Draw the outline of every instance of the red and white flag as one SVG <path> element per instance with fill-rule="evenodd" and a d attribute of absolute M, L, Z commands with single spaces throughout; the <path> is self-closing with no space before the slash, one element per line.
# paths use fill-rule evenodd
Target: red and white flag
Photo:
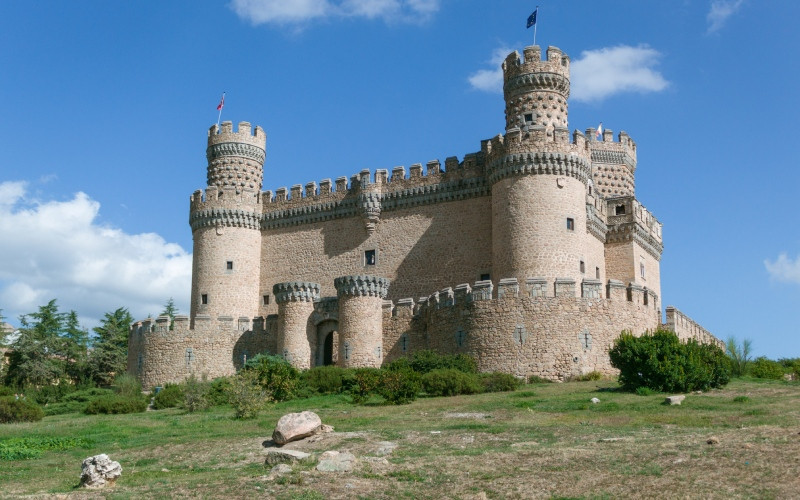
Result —
<path fill-rule="evenodd" d="M 603 134 L 602 125 L 602 121 L 597 128 L 596 137 L 598 139 L 602 138 L 602 132 Z"/>
<path fill-rule="evenodd" d="M 222 97 L 216 109 L 219 111 L 221 111 L 224 106 L 224 103 L 225 93 L 223 93 Z"/>

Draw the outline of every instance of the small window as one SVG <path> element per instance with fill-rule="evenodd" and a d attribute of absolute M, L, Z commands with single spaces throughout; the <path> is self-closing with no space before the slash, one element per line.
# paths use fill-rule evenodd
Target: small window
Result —
<path fill-rule="evenodd" d="M 585 262 L 582 260 L 581 260 L 579 265 L 580 271 L 581 274 L 585 274 Z"/>
<path fill-rule="evenodd" d="M 480 275 L 480 281 L 486 281 L 491 279 L 490 275 L 489 273 L 485 273 Z"/>
<path fill-rule="evenodd" d="M 203 305 L 207 305 L 208 303 L 208 295 L 206 294 L 202 294 L 201 297 L 201 304 Z"/>
<path fill-rule="evenodd" d="M 615 215 L 623 215 L 626 213 L 625 209 L 625 205 L 617 205 L 615 208 Z"/>
<path fill-rule="evenodd" d="M 645 272 L 645 266 L 644 262 L 640 262 L 640 275 L 643 279 L 646 277 Z"/>
<path fill-rule="evenodd" d="M 533 122 L 533 114 L 529 113 L 524 115 L 525 122 L 528 123 Z"/>
<path fill-rule="evenodd" d="M 568 230 L 573 231 L 574 231 L 574 219 L 572 218 L 567 218 L 566 221 L 566 226 Z"/>
<path fill-rule="evenodd" d="M 598 267 L 596 267 L 596 279 L 600 279 L 600 268 Z"/>
<path fill-rule="evenodd" d="M 374 250 L 369 250 L 365 251 L 364 256 L 365 265 L 369 266 L 377 264 L 376 263 L 376 250 L 372 249 Z"/>
<path fill-rule="evenodd" d="M 226 269 L 230 271 L 231 270 L 233 270 L 233 261 L 227 261 L 226 264 Z"/>
<path fill-rule="evenodd" d="M 262 300 L 262 305 L 269 305 L 270 303 L 270 295 L 266 294 L 268 295 L 263 295 Z"/>

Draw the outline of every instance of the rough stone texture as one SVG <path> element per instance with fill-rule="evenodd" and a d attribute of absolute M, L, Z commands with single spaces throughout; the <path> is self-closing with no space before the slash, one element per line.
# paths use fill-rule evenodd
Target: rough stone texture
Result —
<path fill-rule="evenodd" d="M 320 460 L 316 467 L 317 470 L 323 472 L 348 472 L 352 471 L 357 460 L 355 456 L 349 452 L 327 451 L 320 456 Z"/>
<path fill-rule="evenodd" d="M 613 375 L 606 350 L 623 329 L 639 334 L 660 327 L 662 224 L 634 197 L 638 147 L 627 133 L 606 130 L 597 138 L 594 128 L 568 133 L 569 59 L 559 48 L 532 46 L 510 54 L 503 63 L 506 131 L 480 143 L 480 151 L 440 161 L 369 172 L 261 192 L 267 134 L 243 121 L 235 132 L 230 121 L 211 128 L 208 135 L 207 187 L 190 197 L 190 223 L 194 240 L 191 311 L 170 330 L 168 318 L 148 319 L 132 325 L 127 368 L 147 387 L 182 380 L 192 374 L 214 377 L 232 374 L 248 358 L 264 351 L 284 355 L 295 367 L 306 368 L 333 362 L 340 366 L 376 366 L 423 349 L 475 355 L 481 370 L 560 380 L 594 370 Z M 681 337 L 719 344 L 716 338 L 676 309 L 668 309 L 666 325 Z M 358 276 L 376 279 L 370 286 L 358 283 Z"/>
<path fill-rule="evenodd" d="M 276 449 L 268 449 L 265 461 L 265 465 L 271 465 L 293 463 L 309 458 L 312 454 L 296 450 L 280 449 Z"/>
<path fill-rule="evenodd" d="M 594 404 L 596 404 L 600 403 L 600 400 L 598 398 L 594 397 L 593 399 L 592 397 L 590 401 Z"/>
<path fill-rule="evenodd" d="M 321 427 L 322 423 L 320 418 L 316 413 L 309 411 L 305 411 L 298 413 L 292 413 L 282 416 L 277 423 L 272 435 L 273 441 L 279 445 L 283 445 L 289 442 L 304 438 L 313 434 Z"/>
<path fill-rule="evenodd" d="M 675 395 L 677 396 L 672 396 L 666 397 L 665 402 L 669 404 L 670 405 L 681 405 L 682 401 L 686 400 L 684 395 Z"/>
<path fill-rule="evenodd" d="M 118 462 L 112 460 L 105 454 L 98 455 L 86 458 L 82 463 L 82 469 L 80 477 L 80 486 L 87 488 L 101 488 L 113 485 L 116 480 L 121 476 L 122 468 Z"/>

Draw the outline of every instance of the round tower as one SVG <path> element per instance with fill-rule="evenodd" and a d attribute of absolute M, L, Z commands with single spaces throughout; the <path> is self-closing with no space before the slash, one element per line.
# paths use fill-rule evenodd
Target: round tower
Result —
<path fill-rule="evenodd" d="M 213 318 L 224 316 L 253 318 L 257 313 L 259 305 L 261 191 L 265 156 L 266 134 L 259 126 L 252 130 L 249 122 L 239 122 L 238 131 L 233 130 L 233 122 L 225 121 L 221 127 L 212 126 L 208 133 L 207 162 L 207 188 L 204 194 L 200 189 L 191 196 L 190 221 L 193 237 L 193 258 L 191 316 L 192 324 L 197 314 L 209 315 Z"/>
<path fill-rule="evenodd" d="M 338 364 L 344 368 L 373 367 L 380 367 L 383 360 L 383 299 L 388 295 L 389 279 L 372 276 L 344 276 L 334 280 L 339 303 L 339 323 Z"/>
<path fill-rule="evenodd" d="M 320 298 L 320 285 L 316 283 L 302 282 L 287 282 L 275 284 L 273 290 L 275 300 L 279 307 L 277 341 L 277 352 L 298 369 L 309 369 L 312 365 L 312 352 L 315 352 L 316 344 L 316 328 L 308 323 L 314 310 L 314 301 Z"/>
<path fill-rule="evenodd" d="M 591 168 L 591 163 L 583 143 L 575 144 L 569 139 L 567 100 L 570 92 L 569 57 L 553 46 L 547 49 L 547 60 L 542 60 L 540 46 L 525 47 L 523 61 L 515 50 L 503 62 L 506 134 L 491 140 L 487 161 L 489 181 L 492 185 L 493 249 L 493 279 L 516 278 L 522 282 L 527 278 L 542 277 L 552 282 L 555 278 L 572 278 L 579 282 L 584 278 L 596 279 L 604 268 L 603 243 L 587 232 L 586 197 Z"/>

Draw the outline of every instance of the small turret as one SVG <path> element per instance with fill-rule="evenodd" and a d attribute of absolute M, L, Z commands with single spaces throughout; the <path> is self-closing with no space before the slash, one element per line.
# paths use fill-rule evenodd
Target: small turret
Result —
<path fill-rule="evenodd" d="M 214 125 L 208 130 L 208 146 L 206 152 L 208 163 L 208 173 L 207 180 L 208 186 L 216 186 L 220 188 L 234 188 L 238 194 L 243 191 L 261 192 L 263 177 L 263 166 L 265 159 L 266 133 L 257 125 L 253 134 L 250 122 L 239 122 L 238 131 L 234 133 L 232 122 L 228 121 L 222 123 L 221 129 Z"/>

